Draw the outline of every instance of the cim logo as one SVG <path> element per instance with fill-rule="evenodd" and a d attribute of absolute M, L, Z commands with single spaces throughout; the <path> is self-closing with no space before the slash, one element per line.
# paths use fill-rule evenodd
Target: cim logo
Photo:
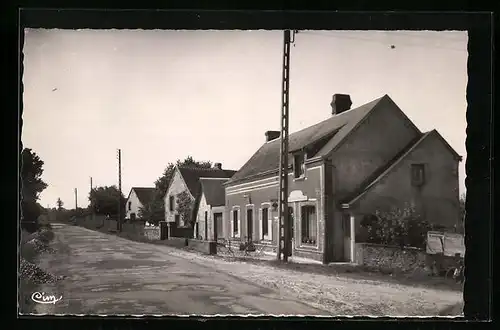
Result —
<path fill-rule="evenodd" d="M 47 295 L 43 292 L 34 292 L 31 296 L 31 298 L 34 302 L 42 304 L 54 304 L 62 299 L 62 297 L 61 295 L 58 299 L 56 296 L 52 295 Z"/>

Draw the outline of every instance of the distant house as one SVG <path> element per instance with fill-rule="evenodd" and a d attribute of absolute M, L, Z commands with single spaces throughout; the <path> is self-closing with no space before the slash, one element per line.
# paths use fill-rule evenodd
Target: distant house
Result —
<path fill-rule="evenodd" d="M 436 130 L 422 133 L 387 95 L 354 109 L 349 95 L 337 94 L 333 96 L 331 117 L 319 123 L 289 135 L 289 147 L 288 200 L 293 233 L 292 254 L 327 262 L 353 260 L 355 238 L 362 219 L 392 206 L 403 207 L 409 203 L 428 221 L 452 228 L 460 220 L 458 166 L 461 158 Z M 267 131 L 265 142 L 230 180 L 224 184 L 226 193 L 226 219 L 224 231 L 226 237 L 235 240 L 251 239 L 271 251 L 275 251 L 278 243 L 278 203 L 279 186 L 278 169 L 280 153 L 279 131 Z"/>
<path fill-rule="evenodd" d="M 212 222 L 215 217 L 219 217 L 220 212 L 224 213 L 224 190 L 221 184 L 227 180 L 237 171 L 222 169 L 221 163 L 216 163 L 213 168 L 183 167 L 176 167 L 165 196 L 165 220 L 167 221 L 169 230 L 168 237 L 197 237 L 205 239 L 212 239 L 216 237 L 218 233 L 212 231 L 217 227 Z M 182 218 L 178 208 L 178 197 L 183 194 L 189 198 L 191 211 L 188 221 Z M 217 220 L 218 224 L 223 220 Z"/>
<path fill-rule="evenodd" d="M 132 187 L 129 193 L 126 203 L 126 219 L 132 219 L 138 218 L 139 208 L 143 207 L 149 203 L 153 197 L 156 188 L 144 187 Z"/>

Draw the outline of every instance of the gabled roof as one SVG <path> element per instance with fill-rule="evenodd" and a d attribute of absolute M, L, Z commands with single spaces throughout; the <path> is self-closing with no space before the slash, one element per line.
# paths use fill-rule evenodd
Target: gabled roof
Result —
<path fill-rule="evenodd" d="M 364 183 L 359 186 L 362 187 L 358 190 L 348 198 L 346 199 L 345 203 L 349 204 L 353 204 L 363 196 L 381 180 L 387 175 L 396 167 L 414 150 L 424 141 L 430 137 L 434 136 L 441 140 L 441 141 L 450 151 L 457 161 L 461 161 L 462 157 L 454 150 L 438 132 L 434 129 L 421 135 L 418 139 L 414 141 L 401 152 L 391 161 L 383 167 L 372 176 L 367 179 Z"/>
<path fill-rule="evenodd" d="M 155 188 L 145 187 L 132 187 L 130 192 L 134 191 L 138 199 L 142 205 L 145 205 L 149 203 L 152 199 L 154 195 L 156 189 Z M 127 198 L 130 198 L 130 194 L 129 192 L 129 197 Z"/>
<path fill-rule="evenodd" d="M 223 179 L 205 178 L 200 178 L 200 182 L 202 187 L 202 191 L 205 197 L 207 204 L 211 206 L 221 206 L 225 205 L 225 190 L 223 184 L 225 182 L 229 179 L 227 178 Z"/>
<path fill-rule="evenodd" d="M 186 167 L 177 167 L 189 191 L 194 198 L 198 198 L 201 192 L 201 187 L 200 178 L 214 178 L 229 179 L 236 171 L 220 169 L 216 168 L 208 168 Z"/>
<path fill-rule="evenodd" d="M 325 156 L 340 144 L 350 133 L 353 130 L 383 101 L 389 101 L 393 103 L 387 95 L 384 96 L 359 107 L 345 111 L 339 114 L 333 116 L 319 123 L 296 132 L 289 135 L 289 148 L 290 152 L 296 151 L 306 147 L 325 138 L 330 138 L 325 146 L 313 155 L 308 155 L 308 158 L 312 158 Z M 280 151 L 280 139 L 275 139 L 262 145 L 257 151 L 228 182 L 228 184 L 249 178 L 260 174 L 278 170 Z M 289 156 L 289 165 L 292 164 L 293 159 Z"/>

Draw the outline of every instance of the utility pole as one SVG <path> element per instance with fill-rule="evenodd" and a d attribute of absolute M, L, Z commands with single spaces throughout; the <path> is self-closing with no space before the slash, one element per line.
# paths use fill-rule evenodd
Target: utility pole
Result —
<path fill-rule="evenodd" d="M 79 209 L 78 208 L 77 195 L 77 188 L 74 188 L 75 198 L 75 210 Z"/>
<path fill-rule="evenodd" d="M 288 261 L 288 257 L 291 250 L 291 227 L 289 222 L 288 197 L 288 179 L 289 127 L 289 87 L 290 45 L 294 42 L 295 30 L 292 35 L 291 30 L 284 30 L 284 37 L 283 63 L 282 84 L 282 106 L 280 118 L 280 143 L 279 192 L 279 215 L 278 213 L 279 225 L 278 260 Z"/>
<path fill-rule="evenodd" d="M 118 188 L 119 192 L 118 201 L 118 210 L 117 229 L 120 233 L 121 232 L 122 226 L 122 201 L 121 196 L 122 192 L 121 185 L 121 149 L 118 149 Z"/>

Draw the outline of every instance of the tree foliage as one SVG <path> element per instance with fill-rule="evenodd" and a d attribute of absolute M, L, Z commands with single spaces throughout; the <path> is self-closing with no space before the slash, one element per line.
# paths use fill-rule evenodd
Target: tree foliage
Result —
<path fill-rule="evenodd" d="M 57 208 L 59 210 L 61 210 L 62 209 L 64 204 L 62 200 L 59 198 L 58 198 L 56 202 Z"/>
<path fill-rule="evenodd" d="M 48 185 L 42 180 L 43 168 L 44 163 L 36 153 L 29 148 L 24 148 L 21 153 L 20 175 L 21 193 L 21 227 L 30 232 L 36 231 L 38 227 L 37 222 L 38 217 L 42 214 L 43 207 L 38 202 L 41 193 Z"/>
<path fill-rule="evenodd" d="M 114 186 L 106 186 L 93 188 L 89 194 L 89 200 L 92 206 L 94 213 L 100 215 L 109 215 L 117 218 L 119 211 L 119 202 L 121 198 L 121 214 L 124 215 L 125 213 L 125 204 L 126 200 L 123 194 L 120 193 L 117 187 L 113 185 Z"/>
<path fill-rule="evenodd" d="M 182 222 L 185 226 L 192 226 L 194 218 L 193 213 L 193 201 L 190 195 L 186 190 L 176 195 L 176 210 L 179 215 Z"/>
<path fill-rule="evenodd" d="M 176 166 L 187 166 L 203 168 L 212 168 L 212 162 L 208 161 L 195 161 L 191 155 L 182 160 L 178 160 L 174 163 L 168 163 L 163 173 L 155 182 L 155 186 L 156 190 L 152 199 L 148 204 L 139 209 L 138 216 L 151 222 L 156 223 L 164 219 L 165 207 L 164 198 L 173 175 Z"/>

